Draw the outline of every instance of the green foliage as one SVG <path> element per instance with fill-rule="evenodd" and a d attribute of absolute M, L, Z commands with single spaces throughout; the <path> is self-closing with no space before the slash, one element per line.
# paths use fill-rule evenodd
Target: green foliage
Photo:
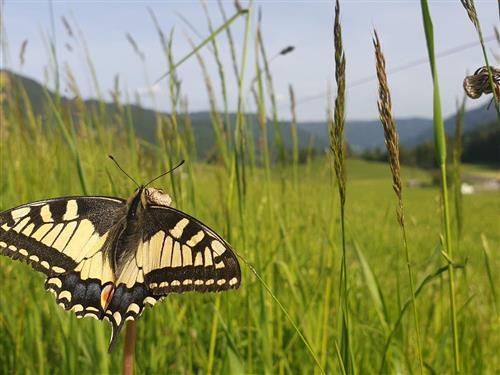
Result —
<path fill-rule="evenodd" d="M 465 163 L 499 165 L 499 158 L 500 130 L 497 124 L 486 124 L 464 134 L 462 141 L 462 148 L 461 161 Z M 400 152 L 401 162 L 404 164 L 425 169 L 434 169 L 438 167 L 434 153 L 434 142 L 424 142 L 414 147 L 401 147 Z M 359 156 L 365 160 L 385 162 L 388 160 L 386 151 L 379 148 L 365 150 Z M 447 138 L 447 143 L 448 149 L 450 149 L 454 138 Z M 448 163 L 451 162 L 452 156 L 450 152 L 447 157 Z"/>
<path fill-rule="evenodd" d="M 448 263 L 448 273 L 450 308 L 450 322 L 453 339 L 452 346 L 453 347 L 454 369 L 454 373 L 460 373 L 461 366 L 459 340 L 459 333 L 457 319 L 457 312 L 454 269 L 453 265 L 454 259 L 451 229 L 451 223 L 449 204 L 448 188 L 447 155 L 446 138 L 441 106 L 441 100 L 438 75 L 436 66 L 434 40 L 433 24 L 427 0 L 421 0 L 421 5 L 423 24 L 426 38 L 426 42 L 431 73 L 433 81 L 433 110 L 435 153 L 437 162 L 438 160 L 441 177 L 441 200 L 440 205 L 443 219 L 442 228 L 443 234 L 441 238 L 442 246 L 441 252 Z"/>
<path fill-rule="evenodd" d="M 480 128 L 473 132 L 468 133 L 464 135 L 463 144 L 462 161 L 467 163 L 486 164 L 496 165 L 500 164 L 499 152 L 500 138 L 500 129 L 498 124 L 493 123 Z"/>

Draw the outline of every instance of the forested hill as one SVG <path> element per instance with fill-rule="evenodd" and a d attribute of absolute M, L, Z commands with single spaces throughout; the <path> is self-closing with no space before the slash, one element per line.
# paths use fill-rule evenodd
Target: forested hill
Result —
<path fill-rule="evenodd" d="M 48 107 L 47 92 L 53 97 L 54 93 L 46 90 L 43 85 L 32 79 L 5 70 L 0 72 L 3 82 L 15 82 L 20 84 L 25 90 L 35 116 L 39 116 L 43 119 Z M 203 158 L 208 157 L 215 148 L 215 137 L 210 112 L 190 112 L 189 117 L 195 138 L 197 154 Z M 133 124 L 137 137 L 154 144 L 157 140 L 157 119 L 158 113 L 153 110 L 145 108 L 135 104 L 127 104 L 123 106 L 123 113 L 128 113 Z M 298 129 L 297 134 L 299 149 L 305 150 L 312 145 L 316 150 L 324 150 L 328 145 L 328 138 L 319 138 L 309 131 L 302 129 Z M 104 105 L 105 112 L 111 122 L 105 126 L 113 126 L 112 120 L 116 117 L 119 108 L 115 103 L 109 102 L 103 103 L 93 99 L 89 99 L 83 102 L 89 114 L 98 109 L 100 105 Z M 281 138 L 285 149 L 291 150 L 292 146 L 291 126 L 289 122 L 283 121 L 279 123 Z M 245 116 L 245 125 L 250 129 L 256 145 L 258 144 L 260 126 L 256 115 L 251 113 Z M 67 96 L 61 96 L 61 104 L 76 113 L 76 103 Z M 275 130 L 272 121 L 267 122 L 267 133 L 270 144 L 274 143 Z M 233 131 L 236 124 L 236 114 L 229 113 L 229 122 Z M 178 114 L 180 127 L 183 128 L 184 114 Z M 62 94 L 69 95 L 65 90 Z M 159 115 L 167 116 L 166 112 Z"/>
<path fill-rule="evenodd" d="M 378 119 L 362 121 L 352 120 L 346 122 L 346 137 L 351 149 L 357 152 L 384 147 L 383 131 Z M 433 139 L 433 119 L 416 118 L 396 119 L 401 143 L 403 147 L 411 148 L 417 145 L 427 143 Z M 189 115 L 195 138 L 198 155 L 204 158 L 208 157 L 215 148 L 215 139 L 210 112 L 193 112 Z M 137 136 L 146 141 L 152 143 L 156 143 L 157 125 L 157 112 L 134 104 L 126 104 L 123 109 L 129 113 Z M 306 149 L 311 146 L 318 152 L 323 152 L 328 146 L 328 130 L 325 122 L 321 121 L 306 122 L 299 122 L 297 136 L 300 149 Z M 35 80 L 4 70 L 0 72 L 3 81 L 19 82 L 26 91 L 35 115 L 42 115 L 46 112 L 47 102 L 44 86 Z M 496 121 L 495 112 L 493 106 L 488 109 L 484 106 L 465 111 L 464 122 L 464 134 Z M 95 100 L 91 99 L 83 101 L 88 110 L 95 110 L 99 105 L 103 105 L 111 120 L 107 126 L 113 126 L 112 120 L 117 112 L 117 106 L 113 103 L 100 103 Z M 288 151 L 292 148 L 291 126 L 289 121 L 280 121 L 279 125 L 284 146 Z M 246 114 L 246 126 L 250 129 L 254 139 L 254 144 L 258 146 L 259 132 L 259 125 L 255 114 Z M 452 134 L 455 125 L 455 116 L 451 116 L 445 120 L 445 126 L 448 134 Z M 268 120 L 267 127 L 269 143 L 273 145 L 275 132 L 272 122 Z M 74 108 L 74 101 L 68 98 L 69 92 L 63 91 L 62 103 L 70 108 Z M 229 121 L 233 130 L 236 123 L 236 117 L 235 113 L 229 113 Z"/>

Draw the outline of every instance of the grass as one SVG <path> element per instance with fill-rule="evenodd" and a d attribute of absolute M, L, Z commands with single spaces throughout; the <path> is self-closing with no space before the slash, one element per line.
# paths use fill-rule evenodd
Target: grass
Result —
<path fill-rule="evenodd" d="M 375 50 L 377 76 L 379 83 L 379 99 L 377 103 L 378 107 L 380 120 L 383 126 L 385 142 L 389 157 L 389 163 L 393 180 L 392 186 L 398 201 L 396 212 L 396 217 L 401 229 L 406 264 L 408 269 L 408 276 L 415 327 L 417 352 L 419 361 L 419 368 L 421 375 L 424 369 L 421 345 L 421 337 L 419 321 L 416 305 L 416 300 L 414 279 L 412 269 L 412 264 L 409 253 L 405 220 L 403 197 L 403 189 L 401 177 L 401 168 L 399 156 L 399 137 L 397 131 L 396 124 L 392 115 L 392 105 L 391 96 L 385 69 L 385 59 L 376 30 L 374 30 L 374 35 L 373 42 Z M 398 300 L 400 295 L 398 290 Z M 404 310 L 400 310 L 402 315 Z M 398 275 L 398 284 L 399 282 L 399 273 Z M 393 336 L 389 335 L 390 339 Z"/>
<path fill-rule="evenodd" d="M 270 371 L 276 371 L 281 360 L 289 370 L 309 372 L 315 367 L 306 350 L 285 318 L 272 320 L 262 319 L 261 309 L 274 305 L 272 298 L 260 293 L 260 285 L 244 266 L 242 290 L 221 295 L 220 309 L 215 311 L 215 296 L 191 294 L 171 296 L 152 309 L 147 309 L 138 322 L 136 369 L 138 373 L 168 369 L 173 372 L 196 372 L 205 369 L 210 339 L 211 321 L 215 314 L 220 324 L 215 351 L 214 374 L 248 369 L 248 351 L 253 352 L 250 361 L 255 371 L 259 372 L 268 353 L 262 352 L 260 343 L 269 340 L 273 345 Z M 274 292 L 316 348 L 315 335 L 321 322 L 316 318 L 323 299 L 318 291 L 328 277 L 321 258 L 331 249 L 329 242 L 338 240 L 336 233 L 331 234 L 326 224 L 339 218 L 328 209 L 338 204 L 328 193 L 329 177 L 325 162 L 323 170 L 300 168 L 299 190 L 306 199 L 291 201 L 279 194 L 279 178 L 271 182 L 272 205 L 283 210 L 302 213 L 284 218 L 285 231 L 265 213 L 270 203 L 261 194 L 258 182 L 263 172 L 258 170 L 248 189 L 253 217 L 248 223 L 247 234 L 252 245 L 243 249 L 238 235 L 231 241 L 237 250 L 255 264 L 258 256 L 262 259 L 258 272 L 266 279 L 275 268 Z M 102 332 L 106 340 L 109 333 L 108 324 L 88 319 L 78 320 L 58 307 L 50 294 L 43 291 L 43 278 L 24 265 L 2 258 L 0 262 L 0 276 L 3 280 L 0 304 L 1 330 L 0 346 L 2 373 L 36 371 L 43 364 L 46 371 L 70 371 L 71 365 L 85 372 L 101 372 L 100 362 L 108 359 L 111 374 L 121 369 L 121 346 L 109 357 L 105 345 L 100 352 L 96 346 L 96 332 Z M 500 365 L 496 351 L 499 339 L 491 328 L 499 324 L 491 301 L 480 236 L 484 233 L 491 249 L 498 248 L 500 240 L 494 220 L 500 201 L 497 194 L 484 194 L 464 197 L 464 212 L 482 214 L 465 216 L 466 229 L 461 248 L 467 250 L 455 256 L 462 261 L 468 256 L 467 267 L 474 290 L 471 294 L 458 286 L 458 299 L 462 311 L 458 321 L 468 329 L 463 338 L 465 372 L 496 372 Z M 350 198 L 346 203 L 346 209 L 350 214 L 347 227 L 377 278 L 387 306 L 389 321 L 393 321 L 399 312 L 395 297 L 398 288 L 406 289 L 405 284 L 396 285 L 395 257 L 400 248 L 397 224 L 393 218 L 394 203 L 390 176 L 368 174 L 375 168 L 387 172 L 387 165 L 348 160 L 347 167 L 351 173 Z M 438 227 L 440 219 L 436 203 L 440 191 L 433 188 L 406 189 L 407 230 L 418 283 L 440 264 Z M 353 257 L 350 261 L 353 271 L 350 281 L 352 298 L 351 310 L 357 339 L 354 350 L 358 372 L 369 373 L 380 365 L 380 348 L 384 336 L 357 259 Z M 418 297 L 417 306 L 422 317 L 424 357 L 437 373 L 448 371 L 451 352 L 440 343 L 450 341 L 450 333 L 444 321 L 447 305 L 440 281 L 435 279 Z M 58 174 L 61 170 L 56 166 L 32 175 L 32 194 L 22 187 L 5 195 L 2 209 L 28 200 L 77 193 L 79 186 L 76 172 L 65 187 Z M 216 197 L 219 193 L 216 180 L 223 167 L 194 165 L 196 181 L 212 181 L 196 191 L 199 204 L 196 212 L 188 211 L 224 233 L 224 218 Z M 391 369 L 397 363 L 405 369 L 404 352 L 416 350 L 407 321 L 392 347 Z M 112 194 L 110 186 L 100 178 L 108 167 L 104 158 L 88 180 L 96 194 Z M 120 195 L 126 196 L 133 187 L 109 167 L 120 188 Z M 13 178 L 25 178 L 30 167 L 29 158 L 19 156 L 23 163 Z M 282 340 L 267 335 L 270 326 L 284 330 Z M 253 309 L 249 312 L 240 307 L 247 297 Z M 340 249 L 335 248 L 334 263 L 339 268 Z M 337 368 L 334 357 L 328 356 L 328 368 Z M 492 273 L 500 266 L 493 256 Z M 237 220 L 239 213 L 232 211 L 230 220 Z M 472 295 L 475 303 L 462 307 Z M 316 188 L 317 194 L 310 196 L 311 185 Z M 250 334 L 253 338 L 252 348 L 247 346 Z M 457 286 L 464 285 L 459 272 Z M 168 179 L 160 185 L 169 188 Z M 330 333 L 335 337 L 335 331 L 330 325 Z M 331 313 L 337 314 L 333 305 Z"/>
<path fill-rule="evenodd" d="M 328 125 L 330 136 L 330 151 L 333 162 L 333 169 L 335 173 L 339 199 L 340 211 L 340 228 L 342 252 L 339 286 L 339 299 L 340 311 L 339 315 L 340 345 L 339 370 L 346 374 L 354 374 L 353 365 L 352 341 L 351 328 L 349 323 L 348 276 L 349 270 L 346 249 L 346 220 L 345 209 L 347 180 L 345 166 L 345 155 L 346 145 L 344 137 L 345 113 L 345 101 L 346 61 L 342 41 L 342 29 L 340 21 L 340 5 L 338 0 L 335 4 L 335 12 L 333 32 L 334 38 L 335 81 L 337 90 L 333 106 L 333 113 L 329 109 L 328 116 Z M 326 309 L 330 309 L 329 300 L 329 285 L 332 280 L 326 280 L 327 288 L 325 292 L 326 297 L 325 301 Z M 332 270 L 330 253 L 327 264 Z M 325 331 L 324 336 L 328 337 Z"/>
<path fill-rule="evenodd" d="M 124 110 L 111 119 L 102 105 L 93 111 L 79 105 L 79 116 L 72 116 L 56 97 L 45 112 L 46 126 L 33 114 L 22 88 L 1 78 L 0 147 L 0 211 L 36 199 L 79 194 L 130 196 L 134 187 L 106 157 L 111 153 L 138 181 L 146 181 L 185 158 L 188 162 L 181 169 L 155 184 L 173 195 L 175 206 L 197 217 L 223 235 L 256 270 L 258 277 L 242 262 L 243 280 L 241 290 L 220 294 L 197 294 L 171 295 L 152 309 L 148 308 L 137 322 L 136 373 L 344 373 L 415 373 L 419 368 L 412 309 L 406 308 L 411 291 L 407 281 L 398 277 L 408 266 L 397 260 L 401 251 L 400 228 L 393 214 L 397 206 L 391 186 L 392 176 L 387 164 L 345 159 L 348 197 L 345 202 L 345 250 L 342 246 L 340 206 L 330 157 L 321 156 L 300 164 L 295 156 L 282 155 L 267 138 L 266 126 L 279 127 L 279 115 L 271 98 L 274 93 L 263 35 L 253 39 L 248 14 L 238 21 L 245 22 L 247 33 L 242 52 L 235 42 L 234 69 L 240 85 L 236 134 L 225 134 L 230 118 L 226 104 L 220 117 L 213 119 L 218 144 L 213 164 L 197 162 L 181 84 L 175 70 L 177 60 L 171 47 L 174 35 L 158 31 L 170 73 L 165 84 L 171 89 L 170 116 L 158 118 L 158 142 L 152 146 L 135 138 L 131 119 Z M 110 325 L 90 319 L 79 320 L 56 305 L 51 295 L 43 290 L 43 277 L 22 264 L 0 257 L 0 373 L 119 373 L 122 368 L 123 338 L 113 354 L 106 354 Z M 500 261 L 494 250 L 500 247 L 497 218 L 500 198 L 495 192 L 463 196 L 463 229 L 460 246 L 455 246 L 453 260 L 461 266 L 455 270 L 456 321 L 459 329 L 460 367 L 463 373 L 495 373 L 500 371 L 498 297 L 495 287 Z M 416 291 L 415 307 L 420 318 L 422 355 L 426 372 L 450 373 L 453 366 L 453 336 L 449 321 L 448 267 L 441 253 L 442 215 L 440 204 L 441 191 L 438 187 L 405 188 L 405 226 Z M 254 97 L 262 130 L 258 139 L 252 140 L 245 125 L 246 85 L 251 82 L 244 65 L 256 66 Z M 339 317 L 343 308 L 349 309 L 349 361 L 344 363 Z M 410 179 L 430 180 L 426 171 L 402 167 L 402 187 Z M 349 271 L 345 273 L 346 305 L 339 303 L 342 290 L 338 284 L 343 254 Z M 246 61 L 246 49 L 255 47 L 255 61 Z M 218 50 L 213 38 L 207 38 L 213 54 Z M 230 69 L 217 76 L 222 81 Z M 261 152 L 254 153 L 253 141 Z"/>
<path fill-rule="evenodd" d="M 487 177 L 499 179 L 500 177 L 500 173 L 497 166 L 488 165 L 470 164 L 463 164 L 462 167 L 462 171 L 464 175 L 475 176 Z"/>
<path fill-rule="evenodd" d="M 441 252 L 448 263 L 448 274 L 450 309 L 450 316 L 453 341 L 454 373 L 460 373 L 461 369 L 459 338 L 459 331 L 457 319 L 457 313 L 454 270 L 453 263 L 456 263 L 454 256 L 453 250 L 455 246 L 452 242 L 451 225 L 451 219 L 450 214 L 447 175 L 447 153 L 444 126 L 441 108 L 441 102 L 439 84 L 435 59 L 434 44 L 434 36 L 432 18 L 429 9 L 427 0 L 421 0 L 421 8 L 429 61 L 433 83 L 433 110 L 434 132 L 435 147 L 436 159 L 439 165 L 440 172 L 441 198 L 441 205 L 443 221 L 442 249 Z"/>

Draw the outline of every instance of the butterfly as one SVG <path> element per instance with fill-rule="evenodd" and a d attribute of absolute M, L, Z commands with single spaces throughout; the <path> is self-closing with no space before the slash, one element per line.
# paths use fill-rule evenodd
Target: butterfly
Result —
<path fill-rule="evenodd" d="M 0 212 L 0 254 L 29 263 L 33 268 L 46 276 L 45 288 L 53 293 L 58 304 L 66 310 L 73 311 L 78 318 L 90 316 L 99 320 L 108 320 L 113 328 L 108 352 L 113 350 L 120 332 L 127 320 L 135 320 L 140 316 L 146 305 L 153 305 L 171 293 L 181 293 L 189 291 L 216 292 L 238 288 L 242 279 L 238 260 L 230 245 L 215 232 L 198 220 L 172 207 L 170 196 L 159 189 L 147 188 L 147 184 L 138 187 L 128 200 L 113 197 L 97 196 L 73 196 L 37 201 Z"/>

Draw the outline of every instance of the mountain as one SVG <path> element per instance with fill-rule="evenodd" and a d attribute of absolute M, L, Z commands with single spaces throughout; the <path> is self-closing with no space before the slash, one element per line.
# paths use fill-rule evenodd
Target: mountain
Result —
<path fill-rule="evenodd" d="M 56 94 L 47 90 L 43 85 L 32 79 L 4 70 L 0 70 L 0 90 L 4 86 L 8 86 L 6 82 L 15 83 L 23 87 L 29 99 L 33 113 L 37 116 L 45 117 L 49 104 L 47 98 L 47 93 L 54 99 Z M 133 124 L 137 137 L 153 144 L 157 142 L 157 121 L 158 115 L 166 117 L 170 114 L 165 112 L 161 113 L 132 104 L 125 104 L 122 109 L 123 113 L 128 113 Z M 189 112 L 189 117 L 197 148 L 197 154 L 203 158 L 207 158 L 215 148 L 216 140 L 211 118 L 211 112 Z M 119 107 L 114 103 L 103 103 L 93 99 L 82 101 L 87 113 L 99 112 L 100 108 L 104 109 L 109 123 L 100 125 L 113 126 L 113 121 L 119 113 Z M 314 148 L 324 150 L 328 145 L 328 138 L 318 138 L 306 129 L 297 129 L 297 136 L 299 149 L 307 149 L 314 141 Z M 258 141 L 260 137 L 260 128 L 257 115 L 251 113 L 245 115 L 245 124 L 258 150 Z M 291 150 L 293 146 L 290 122 L 280 120 L 280 134 L 285 150 Z M 78 118 L 78 109 L 75 101 L 63 95 L 60 99 L 61 106 L 70 110 L 74 118 Z M 270 145 L 274 143 L 275 132 L 273 123 L 268 120 L 267 125 L 267 135 Z M 236 113 L 229 113 L 230 128 L 233 133 L 236 125 Z M 184 114 L 178 114 L 178 121 L 181 131 L 184 126 Z M 220 118 L 224 118 L 222 113 Z"/>
<path fill-rule="evenodd" d="M 354 120 L 346 121 L 345 129 L 347 141 L 353 151 L 360 152 L 365 150 L 384 147 L 383 131 L 380 122 L 376 120 Z M 396 119 L 401 145 L 411 147 L 433 139 L 433 119 L 415 118 Z M 210 112 L 195 112 L 189 114 L 197 148 L 198 155 L 204 158 L 209 157 L 215 146 L 215 135 L 213 130 Z M 132 104 L 124 105 L 125 113 L 129 112 L 137 137 L 151 143 L 156 143 L 157 125 L 157 112 Z M 0 70 L 1 81 L 8 80 L 18 83 L 23 86 L 31 103 L 35 115 L 44 115 L 47 106 L 46 91 L 44 86 L 36 81 L 9 71 Z M 320 152 L 328 148 L 328 130 L 325 122 L 299 122 L 297 136 L 300 149 L 305 149 L 313 142 L 313 147 Z M 485 124 L 495 122 L 497 118 L 493 107 L 488 110 L 485 105 L 465 112 L 464 119 L 464 133 L 476 129 Z M 112 120 L 118 112 L 118 106 L 113 103 L 102 103 L 92 99 L 83 102 L 88 111 L 96 111 L 103 105 L 109 119 L 108 127 L 113 125 Z M 260 137 L 260 130 L 257 115 L 251 113 L 245 115 L 245 123 L 257 146 Z M 284 147 L 289 151 L 292 147 L 291 126 L 289 121 L 280 121 L 280 132 Z M 445 128 L 448 134 L 453 134 L 455 120 L 455 116 L 450 116 L 445 121 Z M 62 96 L 61 101 L 62 105 L 69 107 L 72 113 L 77 113 L 74 101 Z M 272 122 L 268 120 L 267 129 L 269 144 L 273 145 L 274 135 L 274 128 Z M 236 123 L 236 115 L 232 112 L 229 116 L 232 132 Z M 179 123 L 183 123 L 183 116 L 179 115 Z M 168 116 L 168 113 L 161 113 L 162 116 Z"/>
<path fill-rule="evenodd" d="M 383 130 L 379 120 L 354 120 L 346 121 L 345 127 L 346 139 L 352 149 L 358 152 L 369 149 L 380 148 L 384 148 L 384 139 Z M 433 120 L 421 118 L 405 118 L 396 120 L 401 145 L 411 147 L 433 139 Z M 488 111 L 487 104 L 478 108 L 466 111 L 464 115 L 464 133 L 477 129 L 486 124 L 496 122 L 496 115 L 493 105 Z M 328 136 L 328 132 L 323 122 L 301 122 L 297 126 L 303 130 L 307 130 L 315 135 L 319 138 L 324 138 Z M 445 130 L 448 135 L 452 135 L 455 127 L 455 115 L 444 119 Z"/>

